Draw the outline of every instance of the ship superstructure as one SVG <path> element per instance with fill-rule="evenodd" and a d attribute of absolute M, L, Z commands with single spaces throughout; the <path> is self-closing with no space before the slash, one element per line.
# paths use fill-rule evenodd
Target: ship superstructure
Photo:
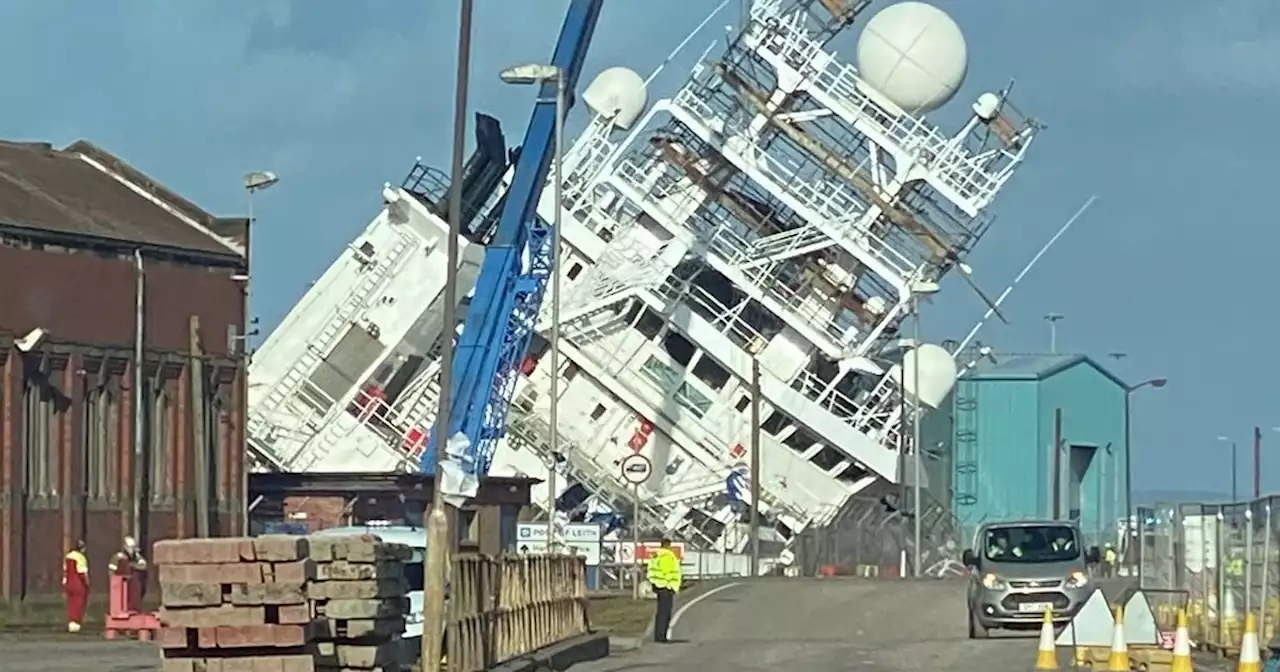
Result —
<path fill-rule="evenodd" d="M 831 521 L 853 495 L 904 481 L 911 405 L 933 408 L 948 396 L 957 376 L 953 354 L 939 346 L 914 342 L 901 333 L 914 295 L 929 291 L 952 269 L 970 273 L 961 260 L 985 232 L 987 208 L 1021 162 L 1038 126 L 1016 113 L 1004 92 L 979 95 L 963 128 L 948 135 L 922 117 L 948 101 L 964 79 L 967 53 L 958 27 L 941 11 L 918 1 L 892 4 L 864 23 L 855 67 L 828 50 L 831 39 L 862 19 L 870 0 L 760 0 L 719 58 L 702 61 L 675 95 L 650 103 L 643 78 L 625 67 L 606 70 L 582 93 L 593 118 L 565 156 L 560 371 L 548 371 L 546 339 L 534 337 L 515 386 L 506 438 L 493 454 L 493 471 L 544 477 L 554 464 L 560 515 L 576 517 L 595 510 L 629 514 L 632 496 L 639 496 L 642 527 L 676 533 L 696 545 L 738 551 L 747 542 L 741 508 L 755 394 L 761 409 L 761 508 L 783 536 Z M 270 337 L 252 363 L 250 439 L 266 466 L 327 470 L 412 468 L 438 397 L 434 343 L 438 336 L 444 226 L 434 196 L 408 182 L 407 189 L 386 189 L 387 207 Z M 469 288 L 483 253 L 486 213 L 503 189 L 475 191 L 476 226 L 464 246 L 462 288 Z M 550 455 L 550 376 L 560 377 L 558 454 Z M 624 479 L 622 462 L 643 454 L 654 470 L 638 487 Z M 536 212 L 552 222 L 554 202 L 547 188 Z M 549 328 L 548 296 L 539 329 Z"/>

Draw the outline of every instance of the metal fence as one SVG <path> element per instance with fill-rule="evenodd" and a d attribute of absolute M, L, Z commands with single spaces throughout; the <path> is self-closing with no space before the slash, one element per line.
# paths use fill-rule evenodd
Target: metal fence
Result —
<path fill-rule="evenodd" d="M 895 486 L 874 486 L 850 499 L 832 523 L 826 527 L 808 529 L 798 535 L 794 547 L 799 573 L 806 576 L 839 575 L 891 578 L 915 573 L 909 565 L 914 557 L 914 519 L 911 511 L 900 505 L 903 500 Z M 947 508 L 938 504 L 926 490 L 921 521 L 921 566 L 925 575 L 939 577 L 964 575 L 964 568 L 959 562 L 964 543 L 963 530 Z"/>
<path fill-rule="evenodd" d="M 1191 638 L 1204 647 L 1231 651 L 1239 648 L 1245 614 L 1254 613 L 1258 618 L 1262 642 L 1274 639 L 1280 619 L 1280 514 L 1280 497 L 1268 497 L 1245 502 L 1229 503 L 1178 503 L 1138 509 L 1137 551 L 1140 581 L 1143 589 L 1186 597 Z M 1158 619 L 1162 616 L 1159 603 L 1155 605 Z"/>

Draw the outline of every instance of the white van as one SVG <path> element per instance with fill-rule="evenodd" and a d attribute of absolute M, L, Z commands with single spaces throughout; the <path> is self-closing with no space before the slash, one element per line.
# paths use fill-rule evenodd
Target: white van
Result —
<path fill-rule="evenodd" d="M 400 525 L 383 525 L 375 523 L 370 523 L 365 525 L 331 528 L 312 533 L 311 536 L 349 536 L 367 534 L 375 535 L 385 542 L 406 545 L 412 549 L 411 559 L 405 564 L 404 572 L 409 585 L 410 612 L 407 616 L 403 639 L 420 638 L 423 630 L 424 584 L 424 573 L 426 532 L 423 528 Z"/>

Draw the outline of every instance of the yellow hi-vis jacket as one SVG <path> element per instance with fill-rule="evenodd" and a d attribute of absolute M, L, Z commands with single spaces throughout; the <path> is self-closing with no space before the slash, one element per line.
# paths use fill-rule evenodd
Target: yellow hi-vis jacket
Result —
<path fill-rule="evenodd" d="M 681 589 L 682 573 L 680 560 L 676 556 L 669 548 L 660 548 L 654 551 L 654 555 L 648 560 L 647 569 L 647 577 L 653 589 L 667 589 L 677 592 Z"/>

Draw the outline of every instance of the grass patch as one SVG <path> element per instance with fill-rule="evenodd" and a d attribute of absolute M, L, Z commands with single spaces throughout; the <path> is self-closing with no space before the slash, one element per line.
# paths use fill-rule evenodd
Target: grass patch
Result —
<path fill-rule="evenodd" d="M 656 603 L 653 599 L 634 599 L 629 595 L 600 595 L 591 597 L 588 604 L 590 624 L 593 630 L 613 636 L 626 637 L 641 637 L 653 620 Z"/>

